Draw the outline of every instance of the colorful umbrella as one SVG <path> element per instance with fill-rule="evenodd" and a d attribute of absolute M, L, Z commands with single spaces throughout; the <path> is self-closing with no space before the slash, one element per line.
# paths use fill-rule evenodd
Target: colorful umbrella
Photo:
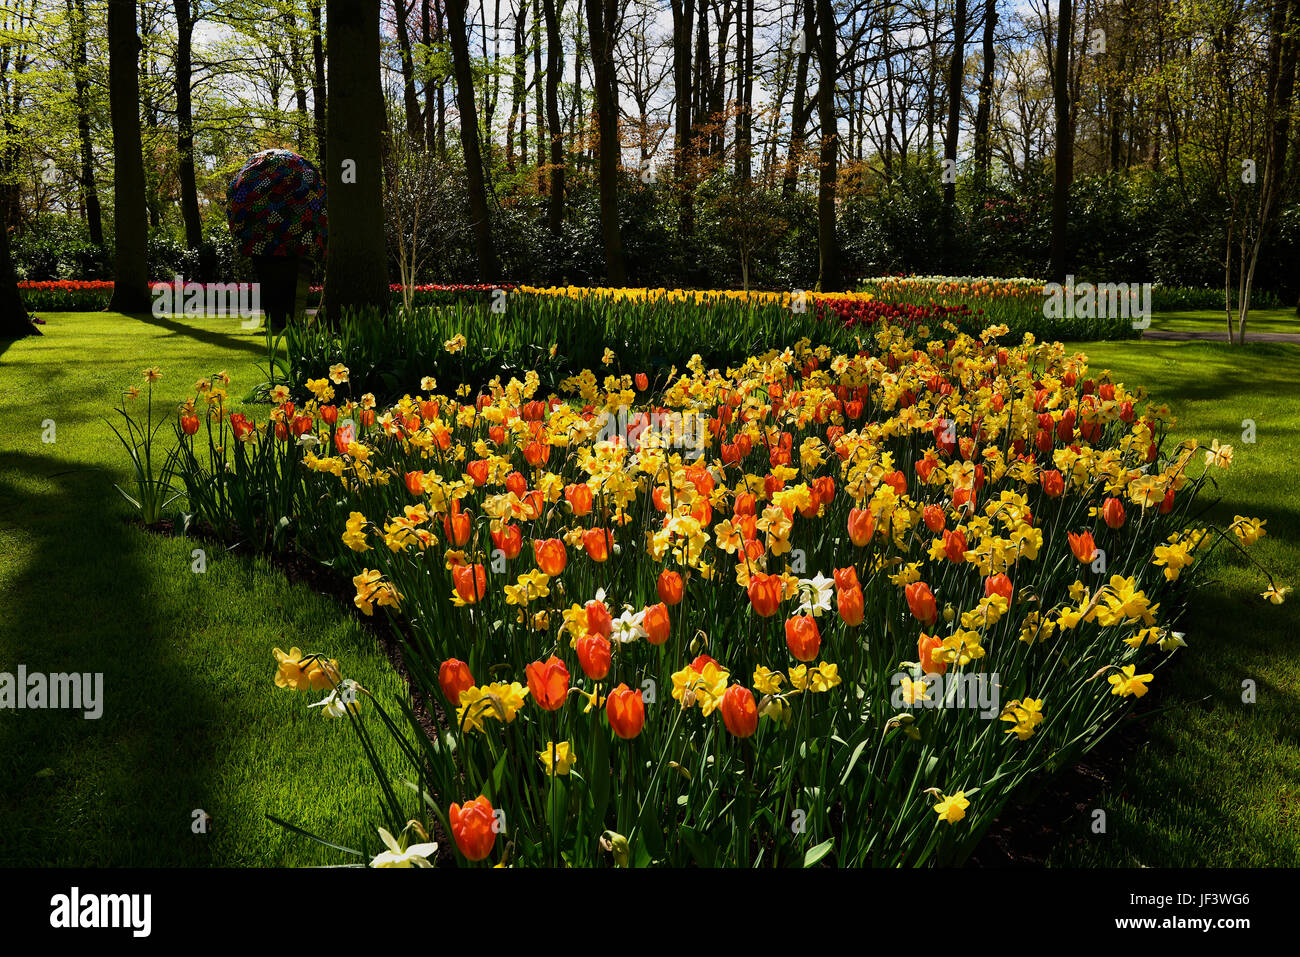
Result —
<path fill-rule="evenodd" d="M 250 157 L 228 185 L 227 193 L 229 226 L 244 255 L 324 257 L 327 233 L 324 181 L 313 165 L 302 156 L 285 149 L 268 149 Z"/>

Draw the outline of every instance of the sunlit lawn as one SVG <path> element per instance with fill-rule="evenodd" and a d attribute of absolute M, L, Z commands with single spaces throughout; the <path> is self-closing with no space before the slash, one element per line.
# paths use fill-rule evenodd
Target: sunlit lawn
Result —
<path fill-rule="evenodd" d="M 124 387 L 143 384 L 142 368 L 161 367 L 155 407 L 170 415 L 200 377 L 228 369 L 235 400 L 261 380 L 262 339 L 239 330 L 236 320 L 132 319 L 119 314 L 46 314 L 45 335 L 0 348 L 0 590 L 8 599 L 0 625 L 0 671 L 103 672 L 105 705 L 99 721 L 56 711 L 0 711 L 0 865 L 259 865 L 345 861 L 265 819 L 269 812 L 355 846 L 376 816 L 370 774 L 346 722 L 330 722 L 305 706 L 320 693 L 293 694 L 273 687 L 272 647 L 319 650 L 346 661 L 347 671 L 367 686 L 392 694 L 402 687 L 375 640 L 332 600 L 294 584 L 267 561 L 222 555 L 209 545 L 206 574 L 191 572 L 193 542 L 161 537 L 126 523 L 128 509 L 112 485 L 128 480 L 127 459 L 106 423 Z M 211 833 L 192 834 L 193 811 L 211 814 Z M 55 443 L 41 442 L 44 421 L 53 419 Z"/>
<path fill-rule="evenodd" d="M 1196 310 L 1192 311 L 1172 311 L 1152 316 L 1151 329 L 1157 331 L 1186 332 L 1227 332 L 1226 316 L 1222 310 Z M 1300 318 L 1294 309 L 1252 309 L 1247 322 L 1247 336 L 1256 333 L 1300 333 Z"/>
<path fill-rule="evenodd" d="M 1141 745 L 1110 782 L 1095 806 L 1107 810 L 1107 834 L 1093 835 L 1091 814 L 1081 817 L 1050 859 L 1053 864 L 1175 866 L 1300 865 L 1300 593 L 1279 608 L 1263 601 L 1261 577 L 1245 560 L 1223 549 L 1216 584 L 1197 593 L 1182 627 L 1188 644 L 1172 667 L 1162 671 L 1153 713 L 1134 731 Z M 1108 368 L 1127 385 L 1146 384 L 1156 400 L 1170 404 L 1178 418 L 1176 437 L 1223 441 L 1235 447 L 1235 461 L 1220 483 L 1220 501 L 1208 518 L 1226 527 L 1236 513 L 1266 518 L 1268 534 L 1251 552 L 1290 585 L 1300 585 L 1300 474 L 1295 453 L 1300 446 L 1300 345 L 1264 344 L 1241 347 L 1195 342 L 1083 343 L 1096 371 Z M 1257 704 L 1242 703 L 1243 682 L 1250 680 L 1257 688 Z M 1242 441 L 1247 419 L 1256 425 L 1255 443 Z"/>

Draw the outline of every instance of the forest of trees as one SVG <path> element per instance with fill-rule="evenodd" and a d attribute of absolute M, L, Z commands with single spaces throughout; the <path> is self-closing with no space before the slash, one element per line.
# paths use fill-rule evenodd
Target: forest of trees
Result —
<path fill-rule="evenodd" d="M 1294 297 L 1300 218 L 1295 200 L 1300 131 L 1297 121 L 1298 0 L 713 0 L 82 0 L 2 0 L 0 71 L 0 264 L 21 278 L 115 278 L 114 309 L 145 309 L 149 282 L 184 267 L 187 278 L 218 279 L 239 270 L 225 230 L 225 185 L 250 153 L 276 145 L 300 152 L 326 173 L 331 233 L 326 302 L 355 306 L 384 297 L 387 281 L 528 281 L 845 288 L 869 272 L 1092 274 L 1105 279 L 1218 285 L 1244 310 L 1255 285 Z M 3 315 L 20 309 L 1 291 Z"/>

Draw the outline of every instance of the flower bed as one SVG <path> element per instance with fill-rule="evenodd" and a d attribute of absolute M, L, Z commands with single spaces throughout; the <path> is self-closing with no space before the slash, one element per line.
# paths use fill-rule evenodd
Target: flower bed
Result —
<path fill-rule="evenodd" d="M 1264 533 L 1263 522 L 1241 517 L 1223 533 L 1200 522 L 1198 495 L 1232 449 L 1165 442 L 1165 413 L 1122 384 L 1093 378 L 1084 357 L 1045 343 L 1000 346 L 993 335 L 924 342 L 886 324 L 858 351 L 840 353 L 804 340 L 719 370 L 694 360 L 652 389 L 650 375 L 577 373 L 547 395 L 535 373 L 493 382 L 480 394 L 427 381 L 387 409 L 357 390 L 345 366 L 307 384 L 311 399 L 296 405 L 282 387 L 268 422 L 224 414 L 224 383 L 206 381 L 178 418 L 179 464 L 193 512 L 220 532 L 301 549 L 353 579 L 356 607 L 397 623 L 417 703 L 377 701 L 326 648 L 275 650 L 276 684 L 324 695 L 312 704 L 367 736 L 390 733 L 404 743 L 406 765 L 376 768 L 386 831 L 377 864 L 428 863 L 437 837 L 460 860 L 524 865 L 908 865 L 961 862 L 1010 798 L 1088 750 L 1185 642 L 1175 627 L 1184 589 L 1219 542 L 1243 549 Z"/>

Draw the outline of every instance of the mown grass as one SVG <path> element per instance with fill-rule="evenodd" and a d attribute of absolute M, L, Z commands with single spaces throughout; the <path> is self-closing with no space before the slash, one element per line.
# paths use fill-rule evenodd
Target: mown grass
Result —
<path fill-rule="evenodd" d="M 345 862 L 348 858 L 285 831 L 265 818 L 268 812 L 351 846 L 375 846 L 376 788 L 350 728 L 306 708 L 320 693 L 291 693 L 274 687 L 272 648 L 296 646 L 337 656 L 350 676 L 389 699 L 404 688 L 373 636 L 335 601 L 290 581 L 266 560 L 222 554 L 220 547 L 152 534 L 128 523 L 129 508 L 112 486 L 129 480 L 127 458 L 106 423 L 125 386 L 142 384 L 141 369 L 159 365 L 165 378 L 155 388 L 155 407 L 170 415 L 198 378 L 227 369 L 236 399 L 266 376 L 257 373 L 263 340 L 238 328 L 238 321 L 47 313 L 43 336 L 0 347 L 0 591 L 8 597 L 0 625 L 0 671 L 103 672 L 105 711 L 99 721 L 60 711 L 0 711 L 0 865 L 295 865 Z M 209 834 L 191 832 L 196 808 L 212 815 Z M 190 571 L 195 547 L 207 549 L 206 574 Z M 42 442 L 44 421 L 53 419 L 56 442 Z"/>
<path fill-rule="evenodd" d="M 1297 866 L 1300 862 L 1300 649 L 1300 592 L 1278 607 L 1263 601 L 1261 574 L 1230 548 L 1216 554 L 1216 582 L 1195 594 L 1182 628 L 1188 645 L 1153 687 L 1152 713 L 1130 732 L 1141 742 L 1106 785 L 1095 806 L 1108 812 L 1106 834 L 1092 833 L 1091 807 L 1048 859 L 1052 865 L 1167 866 Z M 1300 443 L 1300 347 L 1288 344 L 1228 345 L 1190 342 L 1083 343 L 1095 373 L 1108 368 L 1127 385 L 1145 384 L 1155 400 L 1170 404 L 1177 418 L 1175 436 L 1232 444 L 1236 459 L 1219 484 L 1220 501 L 1206 517 L 1224 527 L 1239 513 L 1266 519 L 1268 534 L 1250 553 L 1288 585 L 1300 585 L 1300 479 L 1295 456 Z M 1255 683 L 1257 703 L 1242 703 L 1245 681 Z M 1255 443 L 1242 440 L 1247 419 L 1256 425 Z"/>
<path fill-rule="evenodd" d="M 1226 318 L 1222 310 L 1189 310 L 1185 311 L 1170 311 L 1152 316 L 1151 329 L 1156 331 L 1189 332 L 1227 332 Z M 1256 333 L 1300 333 L 1300 318 L 1294 309 L 1252 309 L 1247 324 L 1247 338 Z"/>

